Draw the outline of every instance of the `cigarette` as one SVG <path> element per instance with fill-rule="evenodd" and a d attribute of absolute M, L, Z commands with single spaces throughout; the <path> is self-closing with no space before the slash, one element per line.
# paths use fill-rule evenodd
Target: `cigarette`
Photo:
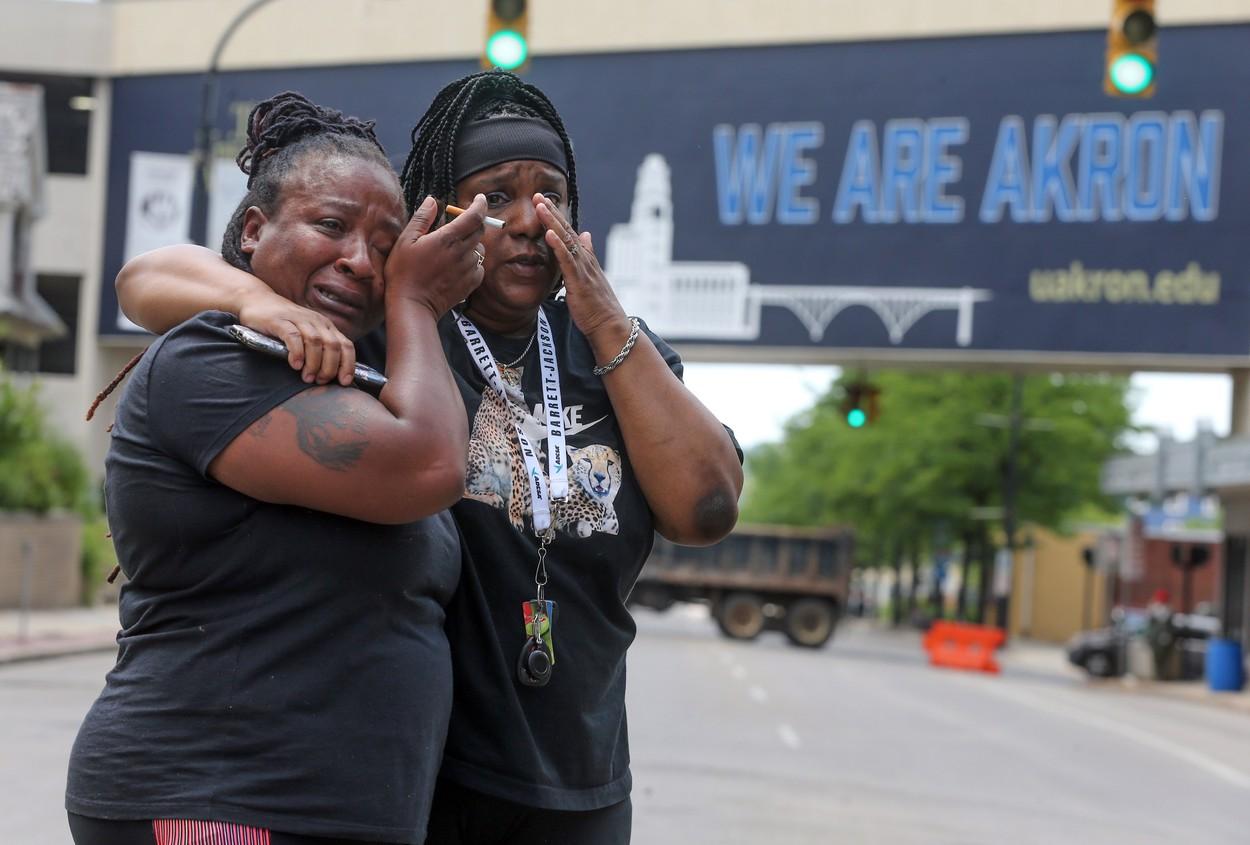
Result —
<path fill-rule="evenodd" d="M 494 217 L 486 216 L 484 219 L 485 225 L 496 228 L 504 228 L 505 222 Z M 448 204 L 445 208 L 445 213 L 450 217 L 455 217 L 465 212 L 465 210 L 456 206 Z"/>

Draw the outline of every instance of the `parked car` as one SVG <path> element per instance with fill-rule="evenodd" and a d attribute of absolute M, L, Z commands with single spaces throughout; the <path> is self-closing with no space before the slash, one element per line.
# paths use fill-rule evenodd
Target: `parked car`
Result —
<path fill-rule="evenodd" d="M 1069 662 L 1083 669 L 1095 677 L 1117 677 L 1125 674 L 1127 666 L 1127 644 L 1129 639 L 1144 632 L 1149 619 L 1145 610 L 1117 608 L 1112 611 L 1112 624 L 1108 627 L 1079 632 L 1070 639 L 1066 647 Z"/>
<path fill-rule="evenodd" d="M 1133 608 L 1117 608 L 1112 611 L 1112 623 L 1109 627 L 1080 632 L 1070 639 L 1066 648 L 1069 661 L 1095 677 L 1119 677 L 1127 672 L 1127 650 L 1129 640 L 1137 636 L 1145 636 L 1150 622 L 1149 611 Z M 1219 633 L 1221 625 L 1219 618 L 1207 614 L 1193 613 L 1189 614 L 1174 614 L 1171 619 L 1172 634 L 1176 639 L 1180 657 L 1179 675 L 1183 679 L 1202 677 L 1206 640 Z"/>

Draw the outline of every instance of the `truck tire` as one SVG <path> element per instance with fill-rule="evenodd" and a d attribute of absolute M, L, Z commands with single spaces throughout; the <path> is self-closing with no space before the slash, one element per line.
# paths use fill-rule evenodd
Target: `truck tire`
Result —
<path fill-rule="evenodd" d="M 718 625 L 723 633 L 730 638 L 744 640 L 751 640 L 756 638 L 764 628 L 765 620 L 761 598 L 751 593 L 730 593 L 719 605 L 716 616 Z"/>
<path fill-rule="evenodd" d="M 661 612 L 666 611 L 674 605 L 676 600 L 671 591 L 662 585 L 650 584 L 637 584 L 629 597 L 629 605 L 640 605 Z"/>
<path fill-rule="evenodd" d="M 801 598 L 787 605 L 784 623 L 784 632 L 791 643 L 797 646 L 809 648 L 819 648 L 825 644 L 833 634 L 837 621 L 836 605 L 826 600 L 817 598 Z"/>

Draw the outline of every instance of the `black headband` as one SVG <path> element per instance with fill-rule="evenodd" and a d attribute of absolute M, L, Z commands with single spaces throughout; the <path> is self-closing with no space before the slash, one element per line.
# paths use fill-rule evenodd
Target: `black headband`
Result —
<path fill-rule="evenodd" d="M 567 177 L 568 167 L 563 140 L 550 124 L 539 118 L 520 116 L 500 116 L 470 123 L 464 126 L 459 137 L 455 153 L 454 181 L 458 183 L 467 176 L 504 162 L 523 160 L 535 160 L 550 164 L 558 169 Z"/>

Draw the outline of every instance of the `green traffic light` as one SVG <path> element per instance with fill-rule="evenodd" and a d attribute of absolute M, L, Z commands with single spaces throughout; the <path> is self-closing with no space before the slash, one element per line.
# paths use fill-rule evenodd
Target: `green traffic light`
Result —
<path fill-rule="evenodd" d="M 867 421 L 867 414 L 861 409 L 855 408 L 847 412 L 846 416 L 846 420 L 849 426 L 853 428 L 859 428 L 864 426 Z"/>
<path fill-rule="evenodd" d="M 496 67 L 506 70 L 512 70 L 519 67 L 525 63 L 528 53 L 528 47 L 525 38 L 517 32 L 512 30 L 500 30 L 492 35 L 486 44 L 486 56 L 488 61 Z"/>
<path fill-rule="evenodd" d="M 1141 55 L 1134 53 L 1126 53 L 1113 61 L 1109 69 L 1109 75 L 1111 83 L 1117 90 L 1124 94 L 1132 95 L 1140 93 L 1148 88 L 1152 84 L 1154 76 L 1154 68 L 1151 62 Z"/>

